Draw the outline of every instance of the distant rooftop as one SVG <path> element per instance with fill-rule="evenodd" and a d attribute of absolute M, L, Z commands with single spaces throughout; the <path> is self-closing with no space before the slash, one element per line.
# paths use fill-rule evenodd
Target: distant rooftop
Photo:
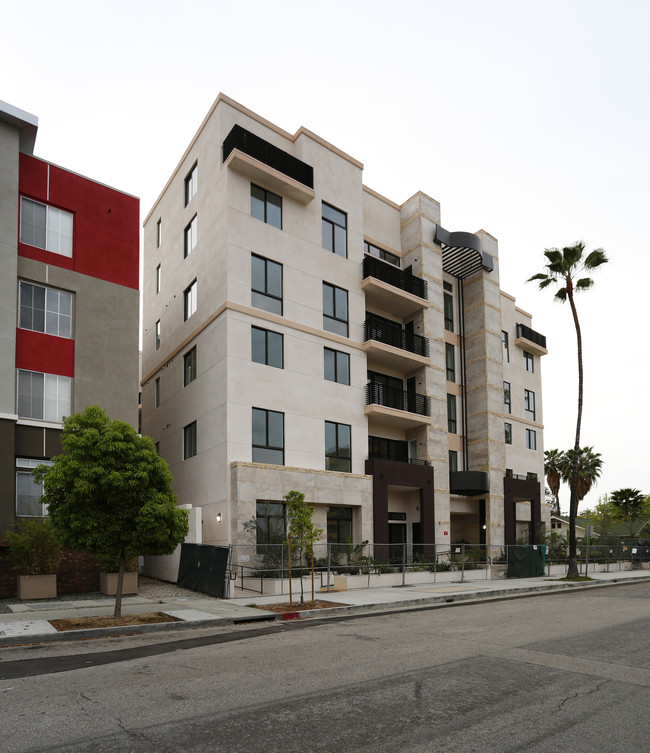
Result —
<path fill-rule="evenodd" d="M 37 117 L 1 100 L 0 101 L 0 122 L 3 122 L 18 129 L 20 134 L 19 147 L 21 152 L 29 154 L 33 154 L 34 145 L 38 128 L 38 119 Z"/>

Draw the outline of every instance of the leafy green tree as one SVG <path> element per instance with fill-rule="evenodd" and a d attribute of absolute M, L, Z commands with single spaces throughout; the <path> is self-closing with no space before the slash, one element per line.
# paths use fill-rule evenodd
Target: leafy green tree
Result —
<path fill-rule="evenodd" d="M 639 535 L 650 521 L 650 510 L 646 510 L 648 499 L 639 489 L 623 488 L 613 492 L 609 495 L 609 499 L 618 512 L 620 520 L 624 522 L 629 530 L 629 534 L 631 537 Z"/>
<path fill-rule="evenodd" d="M 314 599 L 313 545 L 323 533 L 323 529 L 315 528 L 312 519 L 314 507 L 306 503 L 304 494 L 297 491 L 291 491 L 283 497 L 287 503 L 287 514 L 289 525 L 289 538 L 298 545 L 299 561 L 301 565 L 303 555 L 311 556 L 312 562 L 312 603 Z M 301 605 L 304 604 L 304 588 L 301 576 L 300 580 L 301 588 Z"/>
<path fill-rule="evenodd" d="M 577 562 L 576 533 L 575 525 L 578 508 L 577 490 L 578 486 L 578 465 L 584 388 L 583 377 L 582 335 L 574 298 L 576 293 L 590 289 L 595 284 L 589 275 L 597 268 L 608 261 L 605 252 L 601 249 L 596 249 L 585 256 L 585 244 L 577 241 L 576 245 L 565 247 L 561 250 L 557 248 L 546 249 L 544 253 L 546 258 L 545 271 L 532 276 L 528 281 L 538 281 L 540 291 L 550 286 L 558 286 L 553 299 L 563 303 L 568 301 L 570 306 L 576 333 L 577 343 L 578 378 L 578 403 L 573 464 L 570 487 L 571 491 L 569 517 L 569 558 L 568 577 L 579 577 Z"/>
<path fill-rule="evenodd" d="M 620 521 L 620 515 L 618 509 L 611 501 L 611 497 L 606 494 L 599 497 L 597 505 L 594 508 L 586 510 L 583 516 L 594 526 L 594 531 L 598 534 L 600 543 L 607 544 L 611 542 L 615 535 L 615 531 Z"/>
<path fill-rule="evenodd" d="M 172 478 L 166 462 L 159 457 L 150 438 L 140 437 L 130 425 L 122 421 L 110 420 L 98 406 L 90 406 L 82 412 L 64 419 L 62 437 L 63 453 L 54 458 L 51 466 L 40 465 L 33 475 L 44 484 L 43 502 L 48 505 L 48 514 L 64 545 L 74 549 L 84 549 L 98 556 L 101 562 L 119 561 L 119 569 L 114 618 L 121 619 L 121 603 L 124 571 L 127 558 L 143 554 L 156 555 L 170 554 L 186 537 L 188 530 L 187 512 L 176 507 L 176 498 L 172 488 Z"/>
<path fill-rule="evenodd" d="M 551 509 L 551 513 L 558 516 L 561 515 L 559 500 L 559 491 L 562 479 L 562 472 L 565 462 L 565 455 L 561 450 L 554 449 L 544 451 L 544 469 L 546 481 L 554 499 L 554 503 Z"/>

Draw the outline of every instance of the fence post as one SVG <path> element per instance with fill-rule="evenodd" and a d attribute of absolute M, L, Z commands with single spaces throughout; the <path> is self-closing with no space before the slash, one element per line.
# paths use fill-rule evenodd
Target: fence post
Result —
<path fill-rule="evenodd" d="M 329 593 L 330 589 L 331 575 L 331 544 L 329 541 L 327 544 L 327 592 Z"/>
<path fill-rule="evenodd" d="M 280 570 L 281 588 L 281 595 L 284 595 L 284 542 L 281 542 L 281 566 Z"/>
<path fill-rule="evenodd" d="M 461 583 L 464 582 L 464 577 L 465 557 L 465 545 L 463 542 L 461 545 Z"/>
<path fill-rule="evenodd" d="M 403 547 L 402 556 L 402 586 L 405 586 L 406 561 L 406 542 L 401 546 Z"/>

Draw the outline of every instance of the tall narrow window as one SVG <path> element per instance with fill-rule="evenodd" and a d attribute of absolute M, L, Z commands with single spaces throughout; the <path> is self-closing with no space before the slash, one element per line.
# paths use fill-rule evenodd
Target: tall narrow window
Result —
<path fill-rule="evenodd" d="M 254 462 L 284 465 L 284 413 L 253 407 L 252 412 L 252 458 Z"/>
<path fill-rule="evenodd" d="M 155 271 L 155 286 L 156 294 L 160 293 L 161 287 L 161 266 L 162 265 L 158 264 Z"/>
<path fill-rule="evenodd" d="M 507 422 L 504 424 L 505 432 L 505 444 L 507 444 L 511 445 L 512 443 L 512 424 Z"/>
<path fill-rule="evenodd" d="M 35 459 L 16 458 L 16 497 L 15 514 L 19 517 L 43 517 L 47 515 L 47 506 L 42 503 L 43 489 L 43 483 L 35 480 L 31 471 L 39 465 L 52 465 L 51 461 Z"/>
<path fill-rule="evenodd" d="M 279 368 L 283 368 L 283 335 L 279 333 L 252 326 L 251 329 L 251 358 L 253 362 L 259 363 Z"/>
<path fill-rule="evenodd" d="M 154 384 L 154 407 L 157 408 L 160 406 L 160 378 L 156 378 Z"/>
<path fill-rule="evenodd" d="M 352 527 L 353 515 L 352 507 L 333 507 L 327 506 L 327 541 L 333 543 L 348 544 L 346 543 L 353 540 L 353 531 Z"/>
<path fill-rule="evenodd" d="M 454 332 L 453 298 L 451 294 L 452 288 L 451 284 L 447 282 L 443 282 L 443 286 L 444 292 L 443 296 L 444 310 L 444 327 L 446 331 Z"/>
<path fill-rule="evenodd" d="M 524 409 L 525 417 L 529 419 L 534 421 L 536 413 L 535 410 L 535 392 L 525 389 L 524 392 Z"/>
<path fill-rule="evenodd" d="M 446 379 L 451 382 L 455 382 L 455 349 L 453 344 L 447 343 L 445 344 L 446 358 Z"/>
<path fill-rule="evenodd" d="M 185 426 L 183 430 L 183 459 L 188 459 L 197 455 L 197 422 L 195 421 Z"/>
<path fill-rule="evenodd" d="M 325 421 L 325 466 L 326 470 L 351 472 L 351 428 L 349 425 Z"/>
<path fill-rule="evenodd" d="M 157 222 L 156 227 L 156 247 L 158 248 L 161 246 L 162 242 L 162 222 L 160 218 Z"/>
<path fill-rule="evenodd" d="M 536 430 L 526 429 L 526 449 L 537 450 L 536 441 Z"/>
<path fill-rule="evenodd" d="M 19 287 L 19 319 L 18 326 L 21 328 L 65 338 L 71 338 L 72 302 L 72 294 L 27 282 L 21 281 Z"/>
<path fill-rule="evenodd" d="M 185 289 L 184 294 L 184 321 L 186 321 L 197 311 L 197 280 L 195 279 L 188 288 Z"/>
<path fill-rule="evenodd" d="M 504 412 L 511 414 L 511 386 L 509 382 L 503 380 L 504 405 Z"/>
<path fill-rule="evenodd" d="M 68 257 L 72 257 L 73 235 L 73 214 L 26 198 L 21 197 L 20 242 Z"/>
<path fill-rule="evenodd" d="M 196 379 L 197 373 L 197 351 L 195 346 L 184 355 L 184 387 L 188 386 L 192 382 Z"/>
<path fill-rule="evenodd" d="M 323 328 L 328 331 L 347 337 L 348 335 L 348 292 L 342 288 L 323 282 Z"/>
<path fill-rule="evenodd" d="M 186 227 L 184 233 L 184 257 L 187 257 L 196 246 L 198 238 L 198 226 L 197 215 L 195 215 L 191 221 Z"/>
<path fill-rule="evenodd" d="M 195 164 L 185 179 L 185 206 L 187 206 L 196 194 L 198 189 L 198 165 Z"/>
<path fill-rule="evenodd" d="M 524 365 L 526 371 L 533 373 L 534 371 L 534 355 L 526 351 L 523 351 Z"/>
<path fill-rule="evenodd" d="M 456 396 L 448 393 L 447 398 L 448 427 L 448 433 L 457 433 L 457 405 Z"/>
<path fill-rule="evenodd" d="M 268 259 L 254 255 L 251 255 L 251 302 L 252 306 L 277 314 L 282 315 L 283 311 L 283 270 L 282 265 Z"/>
<path fill-rule="evenodd" d="M 509 357 L 509 336 L 507 331 L 502 331 L 502 356 L 503 362 L 509 363 Z"/>
<path fill-rule="evenodd" d="M 348 385 L 350 384 L 350 359 L 349 354 L 324 347 L 324 377 L 326 380 Z"/>
<path fill-rule="evenodd" d="M 286 506 L 282 503 L 258 500 L 256 503 L 256 540 L 258 553 L 268 552 L 267 545 L 279 545 L 284 543 L 286 538 Z"/>
<path fill-rule="evenodd" d="M 450 473 L 457 472 L 458 470 L 458 452 L 454 450 L 448 450 L 449 469 Z"/>
<path fill-rule="evenodd" d="M 277 195 L 251 183 L 251 215 L 255 218 L 260 220 L 277 228 L 282 229 L 282 198 Z"/>
<path fill-rule="evenodd" d="M 160 347 L 161 341 L 161 324 L 159 319 L 155 324 L 155 348 L 157 351 Z"/>
<path fill-rule="evenodd" d="M 343 257 L 347 259 L 347 215 L 343 212 L 323 202 L 322 205 L 322 244 L 325 249 Z"/>

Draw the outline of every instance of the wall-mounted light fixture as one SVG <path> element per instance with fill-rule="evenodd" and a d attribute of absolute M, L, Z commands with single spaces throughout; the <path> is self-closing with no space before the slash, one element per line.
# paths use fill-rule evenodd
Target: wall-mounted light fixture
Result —
<path fill-rule="evenodd" d="M 218 523 L 221 522 L 222 517 L 221 514 L 222 513 L 217 513 L 216 518 L 216 520 Z"/>

